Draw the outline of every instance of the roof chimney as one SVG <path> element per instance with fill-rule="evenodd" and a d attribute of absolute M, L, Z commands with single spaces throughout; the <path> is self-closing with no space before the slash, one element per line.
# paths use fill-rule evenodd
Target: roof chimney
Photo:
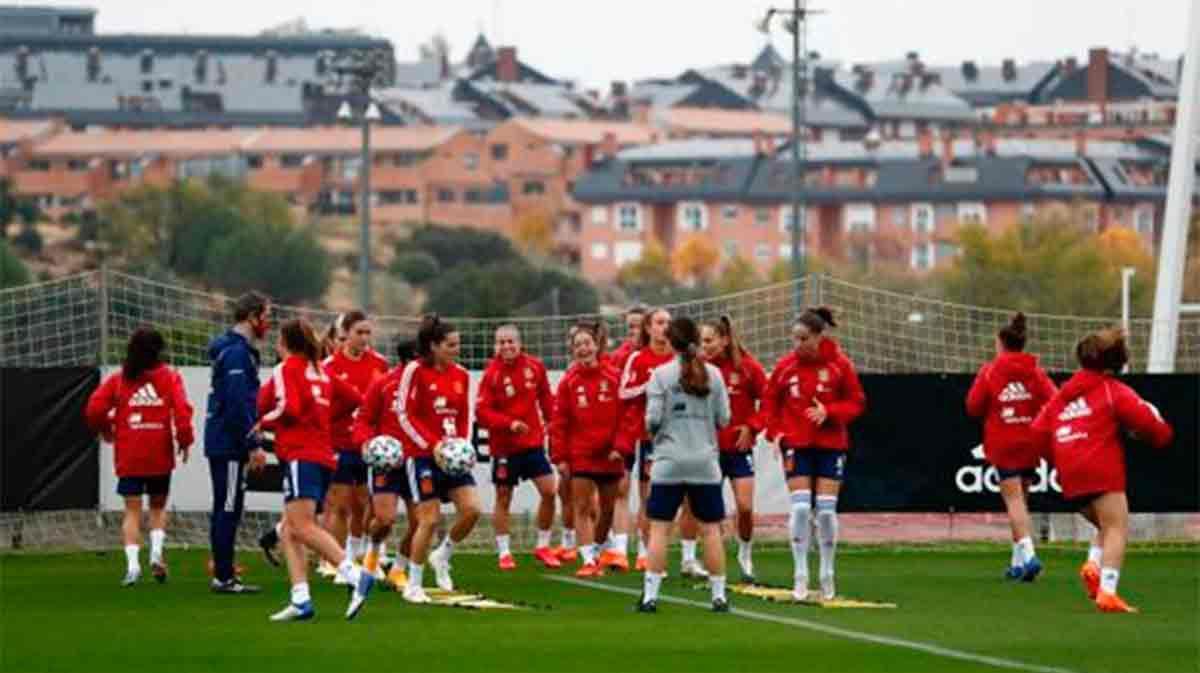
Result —
<path fill-rule="evenodd" d="M 918 135 L 918 143 L 919 153 L 921 157 L 926 158 L 933 156 L 933 139 L 932 132 L 927 128 L 920 131 Z"/>
<path fill-rule="evenodd" d="M 1065 59 L 1065 70 L 1067 74 L 1071 74 L 1077 69 L 1078 65 L 1077 59 L 1073 55 Z"/>
<path fill-rule="evenodd" d="M 1002 60 L 1002 76 L 1005 82 L 1010 82 L 1015 80 L 1017 74 L 1015 60 L 1010 58 Z"/>
<path fill-rule="evenodd" d="M 1102 104 L 1108 99 L 1108 79 L 1109 53 L 1106 48 L 1094 48 L 1089 51 L 1089 59 L 1087 75 L 1087 97 L 1089 101 Z"/>
<path fill-rule="evenodd" d="M 1075 133 L 1075 145 L 1076 155 L 1080 157 L 1086 156 L 1087 150 L 1088 139 L 1085 131 L 1080 130 Z"/>
<path fill-rule="evenodd" d="M 516 47 L 501 47 L 497 50 L 496 73 L 497 79 L 502 82 L 517 82 L 519 78 L 519 70 L 517 60 L 517 52 Z"/>
<path fill-rule="evenodd" d="M 978 77 L 978 68 L 974 61 L 964 61 L 962 65 L 962 74 L 965 80 L 969 82 L 974 82 Z"/>

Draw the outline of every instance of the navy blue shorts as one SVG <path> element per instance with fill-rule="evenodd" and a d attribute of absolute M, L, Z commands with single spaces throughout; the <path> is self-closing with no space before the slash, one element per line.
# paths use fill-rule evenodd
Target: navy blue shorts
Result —
<path fill-rule="evenodd" d="M 438 467 L 433 457 L 414 457 L 406 459 L 405 468 L 411 495 L 414 502 L 424 502 L 436 499 L 446 503 L 450 501 L 449 494 L 457 488 L 476 485 L 472 473 L 456 476 L 447 474 Z"/>
<path fill-rule="evenodd" d="M 1037 472 L 1034 466 L 1029 468 L 1012 470 L 1000 468 L 996 468 L 999 480 L 1002 481 L 1012 478 L 1020 477 L 1023 480 L 1033 481 L 1037 476 Z"/>
<path fill-rule="evenodd" d="M 650 482 L 650 473 L 653 462 L 653 450 L 654 448 L 652 440 L 643 440 L 638 442 L 635 451 L 635 455 L 628 455 L 624 456 L 625 466 L 626 471 L 632 473 L 635 468 L 635 464 L 640 465 L 639 470 L 639 481 L 644 482 Z"/>
<path fill-rule="evenodd" d="M 646 506 L 648 519 L 659 521 L 673 521 L 685 497 L 688 501 L 692 513 L 698 521 L 705 523 L 717 523 L 724 519 L 724 503 L 721 484 L 672 484 L 652 483 Z"/>
<path fill-rule="evenodd" d="M 844 480 L 845 473 L 846 451 L 810 448 L 804 449 L 795 449 L 786 446 L 783 450 L 783 459 L 785 478 L 802 477 L 815 477 L 840 481 Z"/>
<path fill-rule="evenodd" d="M 392 494 L 405 501 L 411 501 L 412 497 L 406 470 L 403 464 L 393 469 L 378 472 L 372 467 L 368 467 L 368 477 L 367 486 L 369 495 Z"/>
<path fill-rule="evenodd" d="M 322 512 L 325 498 L 331 482 L 332 471 L 318 463 L 303 461 L 286 461 L 283 477 L 284 503 L 299 499 L 309 499 L 315 501 L 317 514 Z"/>
<path fill-rule="evenodd" d="M 723 478 L 733 480 L 754 477 L 754 458 L 752 452 L 721 452 L 719 456 L 720 467 Z"/>
<path fill-rule="evenodd" d="M 552 469 L 544 449 L 532 449 L 506 457 L 492 458 L 492 482 L 497 485 L 516 486 L 522 481 L 531 481 L 552 474 Z"/>
<path fill-rule="evenodd" d="M 359 486 L 365 485 L 368 479 L 367 466 L 360 452 L 356 451 L 337 451 L 338 466 L 332 477 L 332 483 Z"/>
<path fill-rule="evenodd" d="M 171 474 L 164 475 L 150 476 L 141 476 L 119 477 L 117 485 L 117 493 L 122 496 L 139 496 L 143 495 L 158 496 L 169 495 Z"/>

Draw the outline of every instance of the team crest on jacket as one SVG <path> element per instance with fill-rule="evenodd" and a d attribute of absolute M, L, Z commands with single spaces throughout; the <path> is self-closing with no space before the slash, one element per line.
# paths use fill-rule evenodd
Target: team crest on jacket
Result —
<path fill-rule="evenodd" d="M 821 382 L 828 382 L 830 377 L 828 369 L 823 368 L 818 371 L 818 380 Z"/>
<path fill-rule="evenodd" d="M 527 380 L 531 380 L 534 378 L 534 374 L 532 370 L 528 368 L 524 368 L 524 375 Z"/>
<path fill-rule="evenodd" d="M 732 372 L 730 375 L 730 385 L 737 385 L 740 380 L 740 375 L 736 372 Z"/>

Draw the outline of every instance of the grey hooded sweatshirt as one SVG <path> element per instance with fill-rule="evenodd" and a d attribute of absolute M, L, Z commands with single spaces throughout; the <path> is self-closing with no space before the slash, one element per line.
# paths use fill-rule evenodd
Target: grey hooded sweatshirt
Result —
<path fill-rule="evenodd" d="M 685 393 L 680 384 L 682 358 L 678 358 L 653 370 L 646 389 L 647 398 L 646 427 L 651 435 L 654 446 L 651 481 L 655 483 L 674 484 L 703 484 L 720 483 L 719 450 L 716 430 L 729 424 L 731 415 L 728 393 L 719 370 L 711 364 L 705 364 L 708 374 L 710 393 L 705 397 L 698 397 Z"/>

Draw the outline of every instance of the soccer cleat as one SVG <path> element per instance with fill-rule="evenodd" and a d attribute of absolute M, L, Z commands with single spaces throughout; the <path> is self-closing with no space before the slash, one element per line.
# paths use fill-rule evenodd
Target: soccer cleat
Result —
<path fill-rule="evenodd" d="M 333 584 L 336 586 L 351 586 L 351 581 L 343 577 L 339 572 L 333 579 Z"/>
<path fill-rule="evenodd" d="M 794 580 L 794 585 L 792 595 L 793 600 L 797 602 L 803 602 L 809 600 L 808 577 L 796 577 Z"/>
<path fill-rule="evenodd" d="M 223 581 L 213 579 L 209 587 L 213 593 L 228 594 L 258 594 L 261 590 L 259 586 L 244 584 L 239 578 Z"/>
<path fill-rule="evenodd" d="M 388 573 L 385 581 L 397 590 L 402 590 L 407 585 L 408 579 L 407 572 L 396 563 Z"/>
<path fill-rule="evenodd" d="M 535 548 L 534 555 L 535 559 L 541 562 L 547 569 L 556 569 L 561 567 L 562 563 L 552 550 L 548 547 Z"/>
<path fill-rule="evenodd" d="M 1022 569 L 1022 574 L 1021 578 L 1023 582 L 1033 582 L 1042 571 L 1044 567 L 1036 557 L 1032 557 L 1029 561 L 1025 563 Z"/>
<path fill-rule="evenodd" d="M 431 598 L 427 594 L 422 587 L 406 586 L 403 591 L 402 596 L 406 602 L 414 604 L 428 604 L 432 602 Z"/>
<path fill-rule="evenodd" d="M 560 546 L 554 551 L 559 560 L 564 563 L 572 563 L 577 561 L 579 556 L 577 550 L 573 548 Z"/>
<path fill-rule="evenodd" d="M 378 552 L 372 548 L 363 558 L 362 567 L 368 572 L 375 576 L 380 566 L 380 561 Z"/>
<path fill-rule="evenodd" d="M 265 559 L 269 564 L 276 567 L 280 567 L 280 562 L 275 552 L 279 542 L 279 538 L 273 527 L 270 530 L 259 537 L 258 543 Z"/>
<path fill-rule="evenodd" d="M 517 566 L 514 558 L 512 554 L 506 554 L 499 557 L 498 566 L 501 571 L 508 571 L 515 570 Z"/>
<path fill-rule="evenodd" d="M 709 575 L 698 560 L 690 560 L 681 564 L 681 576 L 696 579 L 707 579 Z"/>
<path fill-rule="evenodd" d="M 141 578 L 141 572 L 139 568 L 138 570 L 128 570 L 121 582 L 121 587 L 130 587 L 135 585 Z"/>
<path fill-rule="evenodd" d="M 600 566 L 626 573 L 629 569 L 629 563 L 626 555 L 614 550 L 604 550 L 601 554 L 598 562 Z"/>
<path fill-rule="evenodd" d="M 715 613 L 728 613 L 730 610 L 730 606 L 727 600 L 722 598 L 715 598 L 712 602 L 712 611 Z"/>
<path fill-rule="evenodd" d="M 436 582 L 437 586 L 444 591 L 454 591 L 454 585 L 450 573 L 451 565 L 443 553 L 436 550 L 428 555 L 428 561 L 434 570 Z"/>
<path fill-rule="evenodd" d="M 829 575 L 825 575 L 820 578 L 821 591 L 822 601 L 832 601 L 836 596 L 835 577 L 831 574 Z"/>
<path fill-rule="evenodd" d="M 647 570 L 648 566 L 648 558 L 645 556 L 637 556 L 635 564 L 635 570 L 639 572 L 643 572 Z"/>
<path fill-rule="evenodd" d="M 1100 579 L 1100 569 L 1097 563 L 1089 561 L 1080 566 L 1079 574 L 1089 599 L 1096 600 L 1099 591 Z"/>
<path fill-rule="evenodd" d="M 335 567 L 326 560 L 322 560 L 317 568 L 317 574 L 323 577 L 332 578 L 337 576 L 337 571 Z"/>
<path fill-rule="evenodd" d="M 1095 602 L 1097 607 L 1101 612 L 1114 613 L 1135 613 L 1139 612 L 1137 608 L 1129 605 L 1116 594 L 1101 591 L 1097 595 Z"/>
<path fill-rule="evenodd" d="M 755 582 L 752 558 L 749 554 L 743 555 L 740 550 L 737 555 L 737 559 L 741 573 L 741 580 L 743 583 L 754 584 Z"/>
<path fill-rule="evenodd" d="M 1017 566 L 1011 566 L 1005 571 L 1004 576 L 1006 580 L 1016 581 L 1022 579 L 1024 572 L 1024 567 L 1019 565 Z"/>
<path fill-rule="evenodd" d="M 375 583 L 374 575 L 365 571 L 360 573 L 359 579 L 352 593 L 345 615 L 347 620 L 353 620 L 360 611 L 373 587 Z"/>
<path fill-rule="evenodd" d="M 594 578 L 603 577 L 605 573 L 604 569 L 597 563 L 592 562 L 584 565 L 575 573 L 576 577 L 583 578 Z"/>
<path fill-rule="evenodd" d="M 640 597 L 635 607 L 635 611 L 641 613 L 653 614 L 657 612 L 657 600 L 642 600 Z"/>
<path fill-rule="evenodd" d="M 151 562 L 151 569 L 152 575 L 156 581 L 160 584 L 166 583 L 168 576 L 167 564 L 163 561 L 158 561 L 156 562 Z"/>
<path fill-rule="evenodd" d="M 315 611 L 310 600 L 298 605 L 289 603 L 287 607 L 271 615 L 268 619 L 273 622 L 300 621 L 312 620 L 315 616 Z"/>

